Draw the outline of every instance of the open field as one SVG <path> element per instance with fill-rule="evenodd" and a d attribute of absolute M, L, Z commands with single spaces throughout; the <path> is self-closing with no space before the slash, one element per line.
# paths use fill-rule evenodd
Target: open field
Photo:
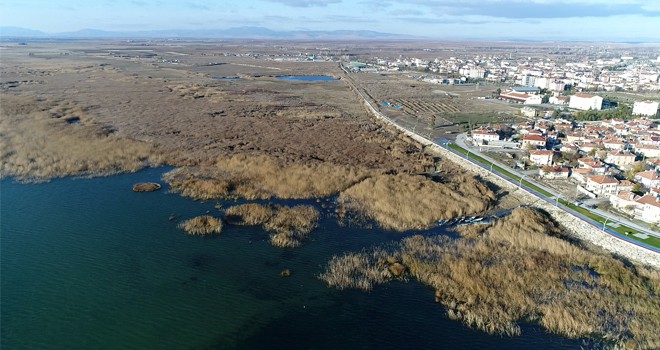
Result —
<path fill-rule="evenodd" d="M 356 253 L 348 253 L 334 257 L 320 278 L 333 287 L 369 290 L 396 278 L 412 278 L 434 289 L 436 301 L 443 305 L 449 317 L 486 332 L 504 334 L 512 336 L 520 334 L 519 321 L 536 322 L 549 331 L 569 337 L 583 337 L 592 336 L 632 349 L 652 349 L 660 347 L 660 338 L 656 330 L 660 325 L 660 304 L 657 294 L 660 289 L 660 276 L 657 272 L 628 266 L 620 261 L 590 248 L 578 246 L 563 239 L 560 228 L 544 213 L 524 208 L 515 210 L 511 215 L 487 225 L 473 225 L 458 229 L 463 238 L 452 240 L 442 236 L 414 236 L 397 243 Z M 406 273 L 399 277 L 393 276 L 388 261 L 400 261 Z"/>

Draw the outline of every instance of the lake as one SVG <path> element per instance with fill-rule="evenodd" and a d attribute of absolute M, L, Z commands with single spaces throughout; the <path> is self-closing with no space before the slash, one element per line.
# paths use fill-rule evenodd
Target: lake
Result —
<path fill-rule="evenodd" d="M 276 78 L 280 80 L 290 81 L 311 82 L 324 82 L 337 81 L 339 80 L 332 77 L 323 75 L 302 75 L 300 76 L 277 76 Z"/>
<path fill-rule="evenodd" d="M 159 182 L 165 169 L 149 169 L 138 173 L 91 179 L 59 179 L 48 183 L 23 185 L 6 180 L 0 182 L 1 346 L 5 349 L 361 349 L 435 349 L 439 348 L 474 349 L 575 349 L 584 343 L 548 334 L 537 326 L 524 325 L 521 337 L 490 336 L 448 319 L 441 306 L 434 302 L 433 290 L 414 282 L 397 282 L 375 288 L 371 293 L 330 289 L 317 278 L 332 255 L 398 239 L 406 235 L 376 230 L 340 227 L 327 215 L 320 221 L 320 226 L 299 249 L 272 248 L 266 232 L 259 228 L 226 226 L 219 237 L 189 237 L 167 219 L 174 214 L 182 220 L 209 212 L 219 216 L 214 201 L 196 202 L 162 190 L 150 193 L 135 193 L 130 190 L 135 182 Z M 284 278 L 278 274 L 284 269 L 291 269 L 292 277 Z M 320 206 L 313 201 L 288 201 L 289 204 L 305 203 Z M 219 202 L 225 207 L 234 203 Z"/>

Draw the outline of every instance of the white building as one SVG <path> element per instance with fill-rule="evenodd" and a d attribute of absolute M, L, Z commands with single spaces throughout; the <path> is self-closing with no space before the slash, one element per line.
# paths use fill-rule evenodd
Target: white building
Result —
<path fill-rule="evenodd" d="M 602 106 L 603 98 L 599 96 L 586 94 L 578 94 L 571 96 L 569 104 L 570 108 L 582 110 L 601 110 Z"/>
<path fill-rule="evenodd" d="M 647 188 L 651 188 L 660 187 L 660 175 L 653 171 L 643 171 L 645 172 L 640 172 L 635 175 L 635 179 Z"/>
<path fill-rule="evenodd" d="M 656 101 L 657 102 L 649 101 L 637 101 L 634 103 L 632 115 L 636 115 L 649 116 L 654 116 L 657 114 L 660 103 Z"/>
<path fill-rule="evenodd" d="M 650 195 L 646 195 L 636 201 L 639 205 L 635 212 L 638 218 L 644 221 L 651 223 L 656 223 L 660 222 L 660 199 Z"/>
<path fill-rule="evenodd" d="M 472 133 L 472 138 L 475 145 L 480 145 L 491 141 L 495 141 L 499 140 L 499 134 L 486 130 L 474 130 L 470 133 Z"/>
<path fill-rule="evenodd" d="M 588 176 L 586 183 L 586 189 L 591 192 L 598 196 L 604 196 L 609 198 L 609 195 L 617 193 L 618 180 L 612 177 L 601 175 L 595 175 L 593 176 Z"/>
<path fill-rule="evenodd" d="M 554 152 L 550 150 L 531 150 L 530 153 L 529 157 L 531 162 L 538 165 L 551 165 L 553 162 Z"/>

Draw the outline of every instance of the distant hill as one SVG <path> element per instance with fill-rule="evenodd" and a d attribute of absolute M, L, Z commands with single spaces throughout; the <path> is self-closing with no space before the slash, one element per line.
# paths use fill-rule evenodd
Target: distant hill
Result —
<path fill-rule="evenodd" d="M 163 30 L 141 31 L 108 31 L 93 29 L 84 29 L 72 32 L 49 33 L 18 27 L 0 27 L 0 38 L 52 38 L 77 39 L 144 38 L 204 38 L 229 39 L 237 38 L 246 39 L 323 39 L 327 40 L 354 39 L 411 39 L 418 38 L 413 36 L 378 32 L 373 31 L 351 30 L 319 31 L 276 31 L 262 27 L 241 27 L 213 30 Z"/>

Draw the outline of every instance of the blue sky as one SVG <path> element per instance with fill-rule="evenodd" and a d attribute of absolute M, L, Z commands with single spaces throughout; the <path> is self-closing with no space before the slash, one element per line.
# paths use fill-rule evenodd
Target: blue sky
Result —
<path fill-rule="evenodd" d="M 333 30 L 340 29 L 367 30 L 441 38 L 495 38 L 601 40 L 634 40 L 646 37 L 660 42 L 660 0 L 408 0 L 246 0 L 230 1 L 206 0 L 83 0 L 79 1 L 53 0 L 0 0 L 0 25 L 30 28 L 52 33 L 77 30 L 85 28 L 124 31 L 168 29 L 222 29 L 240 26 L 261 26 L 276 30 Z"/>

